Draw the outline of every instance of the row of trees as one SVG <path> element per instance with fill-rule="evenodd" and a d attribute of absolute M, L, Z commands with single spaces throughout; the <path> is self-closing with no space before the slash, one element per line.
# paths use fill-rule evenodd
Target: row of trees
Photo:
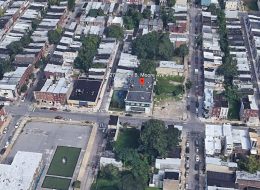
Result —
<path fill-rule="evenodd" d="M 233 84 L 233 79 L 238 75 L 237 66 L 237 62 L 231 56 L 229 47 L 228 40 L 226 24 L 225 14 L 223 9 L 218 8 L 217 9 L 215 5 L 210 5 L 208 9 L 208 10 L 217 15 L 217 19 L 219 28 L 220 44 L 221 49 L 224 54 L 222 58 L 222 65 L 218 67 L 217 72 L 217 74 L 225 76 L 224 77 L 225 91 L 224 95 L 225 95 L 228 101 L 230 106 L 229 113 L 228 115 L 229 119 L 239 119 L 238 108 L 237 108 L 240 103 L 240 96 L 238 92 L 238 87 Z"/>
<path fill-rule="evenodd" d="M 97 53 L 97 49 L 99 45 L 100 41 L 100 37 L 96 35 L 89 35 L 87 36 L 82 38 L 82 46 L 79 52 L 77 57 L 74 62 L 74 67 L 81 70 L 85 72 L 89 70 L 90 66 L 92 65 L 93 59 L 96 53 Z"/>
<path fill-rule="evenodd" d="M 139 59 L 143 59 L 162 60 L 170 60 L 173 56 L 173 45 L 170 40 L 168 34 L 164 33 L 154 32 L 152 32 L 138 37 L 133 41 L 132 48 L 132 52 L 133 54 L 138 56 Z"/>

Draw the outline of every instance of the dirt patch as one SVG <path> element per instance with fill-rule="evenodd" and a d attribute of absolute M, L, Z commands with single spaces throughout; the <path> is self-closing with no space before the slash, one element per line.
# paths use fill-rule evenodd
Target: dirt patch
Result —
<path fill-rule="evenodd" d="M 153 116 L 163 118 L 167 118 L 174 119 L 174 118 L 182 120 L 183 119 L 185 119 L 187 114 L 186 109 L 186 104 L 185 100 L 177 100 L 173 98 L 170 98 L 163 100 L 154 104 L 153 115 Z"/>

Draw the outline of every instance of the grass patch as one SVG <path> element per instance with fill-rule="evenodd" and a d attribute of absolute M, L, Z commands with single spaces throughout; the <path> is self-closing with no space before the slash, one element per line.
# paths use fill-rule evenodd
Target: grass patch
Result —
<path fill-rule="evenodd" d="M 55 189 L 62 190 L 68 190 L 70 185 L 71 180 L 69 179 L 54 177 L 46 176 L 43 182 L 42 187 L 43 188 Z"/>
<path fill-rule="evenodd" d="M 152 187 L 149 187 L 145 188 L 145 190 L 160 190 L 160 188 Z"/>
<path fill-rule="evenodd" d="M 81 149 L 79 148 L 72 147 L 58 146 L 56 150 L 54 155 L 47 173 L 47 175 L 51 175 L 67 177 L 72 177 L 76 166 Z M 62 163 L 62 161 L 63 157 L 66 161 L 66 164 Z"/>
<path fill-rule="evenodd" d="M 135 149 L 139 147 L 140 135 L 140 131 L 138 129 L 134 128 L 124 128 L 126 129 L 121 129 L 117 140 L 115 144 L 115 149 L 118 150 L 127 149 L 131 149 L 129 148 Z"/>
<path fill-rule="evenodd" d="M 184 78 L 179 76 L 168 76 L 166 77 L 157 77 L 157 79 L 155 89 L 156 98 L 159 99 L 165 99 L 171 97 L 177 97 L 183 94 L 184 92 L 184 88 L 182 84 L 179 84 L 183 82 Z"/>
<path fill-rule="evenodd" d="M 117 90 L 116 89 L 113 93 L 110 104 L 109 109 L 109 110 L 118 111 L 123 111 L 125 108 L 125 101 L 124 101 L 126 97 L 127 93 L 127 91 Z"/>
<path fill-rule="evenodd" d="M 259 11 L 258 5 L 257 4 L 257 0 L 243 0 L 244 3 L 249 10 L 254 11 Z"/>
<path fill-rule="evenodd" d="M 235 120 L 239 120 L 240 118 L 239 111 L 240 113 L 240 105 L 241 107 L 240 101 L 229 101 L 229 106 L 228 119 Z"/>

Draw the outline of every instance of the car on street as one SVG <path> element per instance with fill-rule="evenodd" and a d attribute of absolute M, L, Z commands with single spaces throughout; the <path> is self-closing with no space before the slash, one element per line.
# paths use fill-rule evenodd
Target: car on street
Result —
<path fill-rule="evenodd" d="M 0 152 L 1 156 L 2 155 L 5 153 L 6 149 L 7 148 L 2 148 Z"/>
<path fill-rule="evenodd" d="M 194 167 L 195 171 L 197 171 L 199 170 L 199 164 L 197 163 L 195 163 L 195 169 Z"/>
<path fill-rule="evenodd" d="M 41 109 L 49 109 L 46 107 L 41 107 Z"/>
<path fill-rule="evenodd" d="M 186 147 L 189 147 L 189 141 L 186 142 Z"/>
<path fill-rule="evenodd" d="M 199 144 L 198 140 L 195 140 L 195 145 L 198 146 L 199 146 Z"/>
<path fill-rule="evenodd" d="M 62 110 L 66 112 L 71 112 L 71 110 L 67 109 Z"/>
<path fill-rule="evenodd" d="M 60 116 L 55 116 L 55 119 L 62 119 L 62 117 Z"/>
<path fill-rule="evenodd" d="M 196 151 L 196 153 L 199 153 L 199 148 L 197 146 Z"/>
<path fill-rule="evenodd" d="M 49 109 L 52 111 L 57 111 L 57 108 L 53 107 Z"/>
<path fill-rule="evenodd" d="M 197 155 L 195 156 L 196 162 L 198 162 L 200 161 L 199 155 Z"/>

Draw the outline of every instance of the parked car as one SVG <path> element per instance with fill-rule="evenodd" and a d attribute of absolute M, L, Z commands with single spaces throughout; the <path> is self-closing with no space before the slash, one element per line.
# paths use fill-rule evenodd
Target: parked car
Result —
<path fill-rule="evenodd" d="M 56 116 L 55 119 L 62 119 L 62 117 L 60 116 Z"/>
<path fill-rule="evenodd" d="M 52 111 L 57 111 L 57 108 L 53 107 L 49 109 Z"/>
<path fill-rule="evenodd" d="M 46 107 L 41 107 L 41 109 L 49 109 Z"/>
<path fill-rule="evenodd" d="M 71 112 L 71 110 L 67 109 L 62 110 L 66 112 Z"/>
<path fill-rule="evenodd" d="M 6 149 L 7 148 L 2 148 L 0 152 L 1 156 L 2 155 L 5 153 Z"/>
<path fill-rule="evenodd" d="M 126 116 L 131 116 L 133 115 L 128 113 L 126 114 L 124 115 Z"/>
<path fill-rule="evenodd" d="M 196 162 L 199 162 L 200 160 L 199 155 L 196 155 L 195 158 L 196 158 Z"/>
<path fill-rule="evenodd" d="M 196 148 L 196 153 L 199 153 L 199 148 Z"/>

